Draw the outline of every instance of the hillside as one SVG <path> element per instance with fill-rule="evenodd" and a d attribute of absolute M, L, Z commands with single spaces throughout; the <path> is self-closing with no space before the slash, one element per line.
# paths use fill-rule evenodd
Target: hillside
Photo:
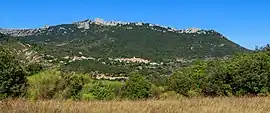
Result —
<path fill-rule="evenodd" d="M 46 60 L 47 57 L 43 54 L 41 54 L 36 51 L 34 51 L 33 46 L 29 44 L 22 42 L 19 41 L 14 37 L 6 35 L 0 33 L 0 46 L 5 48 L 11 50 L 12 53 L 15 54 L 16 58 L 20 60 L 22 64 L 27 68 L 25 69 L 32 68 L 30 69 L 39 68 L 39 69 L 42 67 L 47 68 L 53 67 L 57 66 L 51 63 Z"/>
<path fill-rule="evenodd" d="M 144 69 L 144 67 L 155 69 L 163 68 L 169 70 L 174 67 L 177 67 L 183 64 L 175 65 L 178 62 L 189 62 L 193 59 L 200 58 L 207 59 L 215 57 L 222 57 L 231 55 L 238 52 L 243 52 L 248 50 L 231 41 L 221 34 L 213 30 L 205 30 L 194 28 L 180 30 L 168 27 L 164 27 L 159 25 L 147 23 L 142 23 L 138 22 L 134 23 L 126 22 L 115 22 L 113 21 L 107 22 L 101 19 L 93 20 L 86 20 L 69 24 L 65 24 L 53 26 L 45 26 L 44 28 L 32 29 L 0 29 L 0 33 L 8 34 L 17 37 L 18 41 L 32 46 L 33 51 L 36 51 L 44 56 L 48 56 L 48 62 L 57 62 L 65 65 L 64 67 L 72 70 L 84 72 L 92 72 L 96 71 L 110 73 L 126 73 L 139 69 Z M 169 65 L 172 66 L 171 68 L 165 67 Z M 129 62 L 138 62 L 136 63 L 127 63 Z"/>

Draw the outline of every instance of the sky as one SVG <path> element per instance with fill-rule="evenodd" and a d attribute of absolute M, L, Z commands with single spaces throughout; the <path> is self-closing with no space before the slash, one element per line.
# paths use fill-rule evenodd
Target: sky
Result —
<path fill-rule="evenodd" d="M 167 26 L 180 29 L 195 27 L 205 29 L 212 29 L 217 31 L 228 37 L 229 39 L 246 48 L 253 49 L 257 46 L 262 46 L 270 43 L 270 1 L 266 0 L 1 0 L 0 5 L 0 28 L 38 28 L 47 25 L 53 25 L 69 23 L 82 20 L 89 19 L 102 18 L 109 21 L 112 20 L 132 22 L 145 22 Z"/>

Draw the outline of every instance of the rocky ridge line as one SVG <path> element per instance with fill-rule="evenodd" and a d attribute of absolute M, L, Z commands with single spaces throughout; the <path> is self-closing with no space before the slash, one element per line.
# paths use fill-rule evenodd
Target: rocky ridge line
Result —
<path fill-rule="evenodd" d="M 203 34 L 207 34 L 207 31 L 210 31 L 215 32 L 212 30 L 203 30 L 199 28 L 198 28 L 178 29 L 170 27 L 158 25 L 159 24 L 154 24 L 139 22 L 131 23 L 131 22 L 113 21 L 106 21 L 102 19 L 98 18 L 94 19 L 96 20 L 92 20 L 88 19 L 83 21 L 75 22 L 73 24 L 77 25 L 77 28 L 85 30 L 90 29 L 90 25 L 93 24 L 105 26 L 120 26 L 124 25 L 135 24 L 136 26 L 149 25 L 147 26 L 153 30 L 155 30 L 154 26 L 155 27 L 159 27 L 166 28 L 167 31 L 161 31 L 163 32 L 167 32 L 186 33 L 190 34 L 193 33 Z M 47 29 L 51 27 L 47 25 L 41 28 L 33 29 L 20 29 L 4 28 L 0 28 L 0 33 L 7 35 L 15 36 L 16 37 L 25 36 L 36 35 L 42 31 Z M 221 35 L 221 37 L 226 37 L 222 35 Z"/>

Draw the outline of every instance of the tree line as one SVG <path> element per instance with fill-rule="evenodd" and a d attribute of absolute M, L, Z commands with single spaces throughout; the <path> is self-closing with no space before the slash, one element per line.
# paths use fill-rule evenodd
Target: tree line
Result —
<path fill-rule="evenodd" d="M 100 100 L 123 99 L 130 99 L 134 100 L 139 99 L 143 99 L 156 98 L 154 99 L 176 98 L 184 96 L 190 97 L 197 96 L 209 96 L 213 97 L 220 96 L 267 96 L 270 91 L 270 46 L 268 45 L 264 47 L 258 48 L 252 52 L 246 53 L 239 53 L 228 58 L 217 58 L 209 60 L 198 60 L 192 63 L 191 65 L 183 67 L 176 71 L 171 76 L 162 77 L 163 84 L 155 84 L 150 81 L 146 75 L 134 72 L 130 73 L 130 78 L 126 81 L 118 81 L 96 80 L 89 75 L 86 74 L 70 73 L 63 72 L 56 69 L 44 70 L 38 66 L 33 65 L 27 66 L 23 65 L 12 51 L 0 46 L 0 95 L 1 99 L 8 98 L 19 97 L 31 99 L 65 99 L 88 100 Z"/>

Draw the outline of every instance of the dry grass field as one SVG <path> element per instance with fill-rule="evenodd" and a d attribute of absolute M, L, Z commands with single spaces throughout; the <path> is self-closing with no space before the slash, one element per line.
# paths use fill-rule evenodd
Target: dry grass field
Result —
<path fill-rule="evenodd" d="M 88 102 L 84 101 L 58 101 L 54 100 L 44 101 L 35 101 L 15 100 L 11 100 L 1 101 L 0 106 L 0 112 L 3 113 L 270 113 L 270 98 L 266 97 L 253 97 L 255 98 L 248 97 L 242 98 L 228 97 L 226 98 L 185 98 L 177 100 L 158 100 L 136 101 L 92 101 Z"/>

